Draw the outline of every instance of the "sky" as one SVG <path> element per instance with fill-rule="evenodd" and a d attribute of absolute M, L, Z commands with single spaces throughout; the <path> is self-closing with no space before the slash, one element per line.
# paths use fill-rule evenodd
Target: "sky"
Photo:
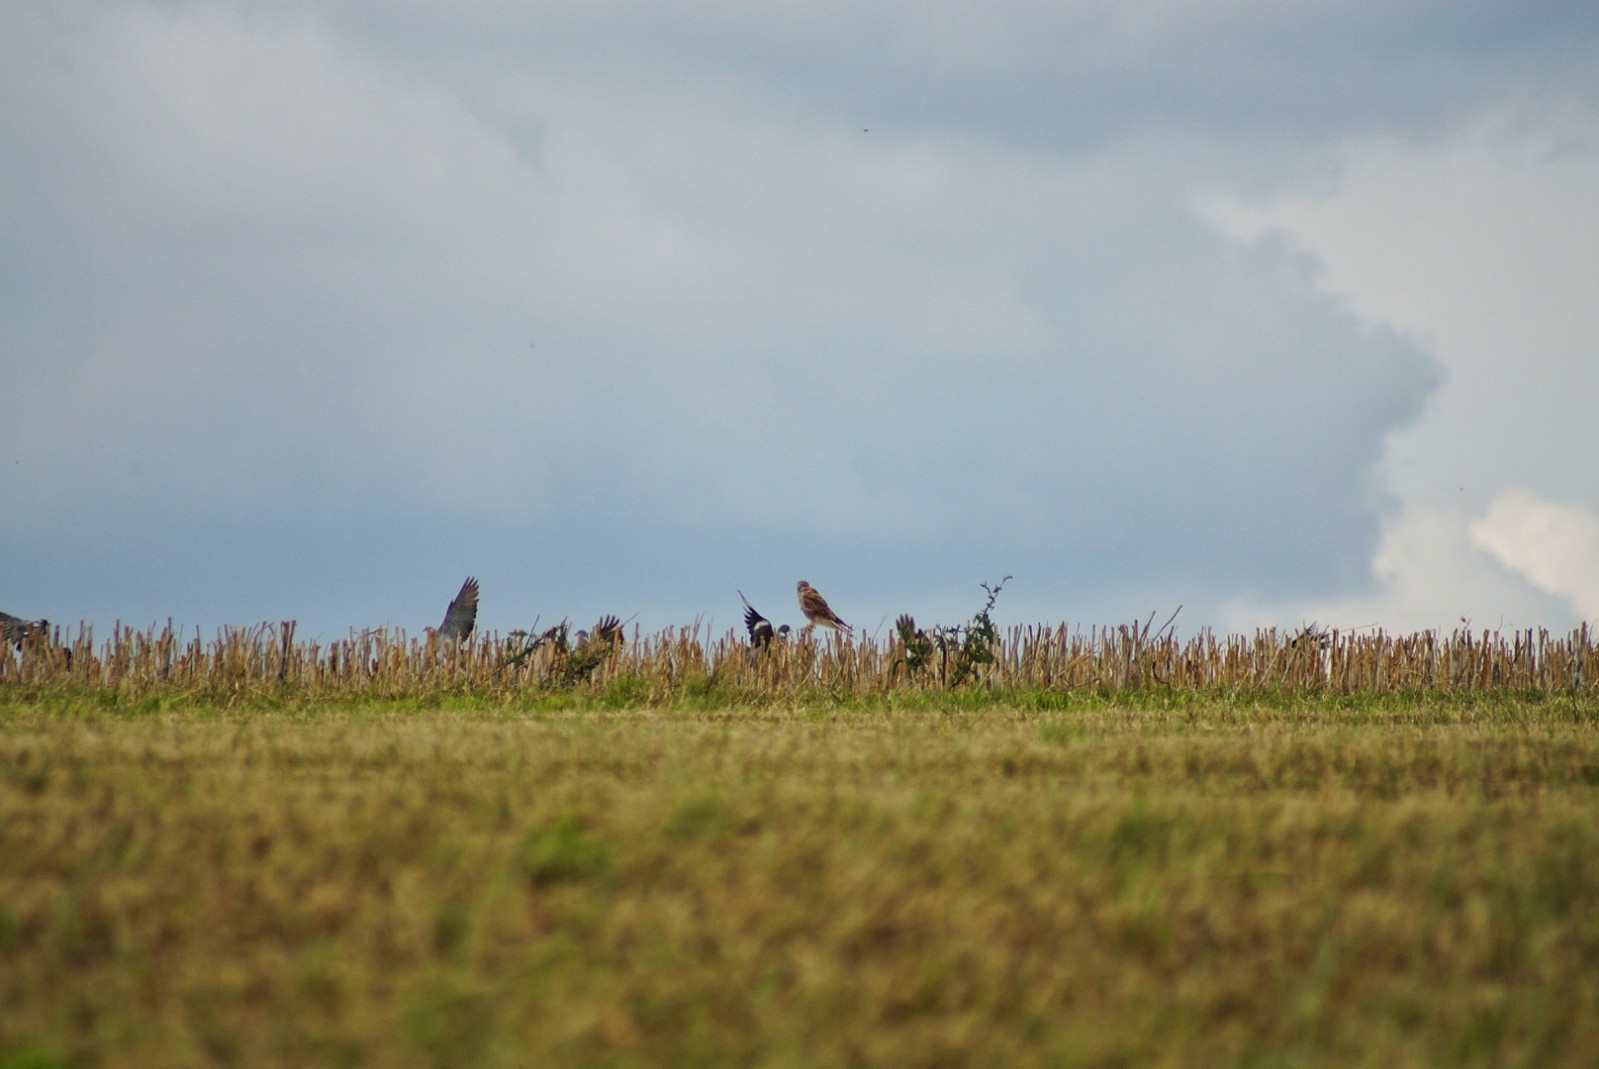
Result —
<path fill-rule="evenodd" d="M 808 578 L 847 621 L 881 637 L 899 612 L 954 624 L 1006 575 L 995 618 L 1087 628 L 1179 613 L 1178 628 L 1567 629 L 1599 615 L 1599 466 L 1593 459 L 1599 350 L 1599 5 L 1475 0 L 1124 0 L 733 3 L 291 0 L 182 3 L 44 2 L 0 5 L 0 610 L 59 622 L 214 629 L 296 619 L 304 637 L 434 625 L 468 573 L 482 581 L 481 627 L 497 631 L 615 612 L 643 628 L 737 625 L 740 589 L 773 621 L 799 623 L 794 582 Z"/>

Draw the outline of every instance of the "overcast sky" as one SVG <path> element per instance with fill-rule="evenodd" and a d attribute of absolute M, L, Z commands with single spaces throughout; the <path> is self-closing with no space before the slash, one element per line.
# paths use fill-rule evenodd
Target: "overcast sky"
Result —
<path fill-rule="evenodd" d="M 844 618 L 879 634 L 901 610 L 953 623 L 982 605 L 981 583 L 1014 574 L 997 607 L 1001 621 L 1114 624 L 1175 610 L 1187 631 L 1264 626 L 1566 628 L 1599 614 L 1599 5 L 1562 2 L 1089 2 L 891 3 L 105 2 L 0 5 L 0 610 L 58 621 L 211 628 L 297 618 L 305 634 L 341 637 L 353 626 L 434 626 L 465 575 L 480 577 L 487 629 L 618 612 L 649 630 L 702 619 L 733 627 L 741 588 L 774 621 L 797 621 L 794 581 L 809 578 Z"/>

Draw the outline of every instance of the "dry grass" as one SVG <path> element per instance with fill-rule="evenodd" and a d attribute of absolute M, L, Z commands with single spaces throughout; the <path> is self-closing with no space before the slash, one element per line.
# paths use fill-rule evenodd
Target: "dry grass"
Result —
<path fill-rule="evenodd" d="M 953 674 L 946 664 L 911 673 L 898 639 L 845 641 L 797 637 L 758 657 L 733 632 L 711 637 L 696 626 L 634 636 L 613 651 L 546 646 L 516 658 L 523 641 L 486 636 L 461 647 L 380 629 L 325 643 L 296 641 L 293 622 L 224 631 L 208 641 L 178 636 L 171 627 L 138 631 L 119 626 L 101 643 L 86 626 L 53 643 L 34 641 L 22 654 L 0 649 L 0 682 L 132 697 L 154 694 L 211 702 L 369 698 L 415 700 L 467 696 L 511 702 L 534 692 L 566 692 L 650 703 L 695 694 L 747 701 L 795 701 L 824 695 L 851 698 L 938 691 Z M 1016 627 L 1000 634 L 993 663 L 979 666 L 973 684 L 989 693 L 1198 691 L 1236 696 L 1260 693 L 1394 694 L 1399 693 L 1599 693 L 1599 648 L 1587 625 L 1563 636 L 1544 631 L 1390 634 L 1261 630 L 1250 636 L 1202 633 L 1183 639 L 1147 623 L 1104 628 Z"/>
<path fill-rule="evenodd" d="M 955 1066 L 1587 1066 L 1599 1064 L 1599 710 L 1593 698 L 1280 699 L 1067 696 L 1053 709 L 962 702 L 632 706 L 465 703 L 427 710 L 376 701 L 280 707 L 88 698 L 9 684 L 0 701 L 0 1066 Z M 827 672 L 881 672 L 870 655 L 834 649 L 816 658 Z M 430 671 L 471 673 L 472 653 Z"/>

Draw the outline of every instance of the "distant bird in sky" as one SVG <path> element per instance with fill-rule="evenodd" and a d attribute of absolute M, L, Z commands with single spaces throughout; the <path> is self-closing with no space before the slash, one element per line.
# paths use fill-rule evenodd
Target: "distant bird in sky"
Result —
<path fill-rule="evenodd" d="M 766 649 L 777 635 L 786 636 L 791 629 L 786 624 L 774 630 L 772 623 L 754 609 L 740 590 L 739 595 L 745 607 L 744 618 L 745 625 L 750 637 L 750 643 L 753 648 Z"/>
<path fill-rule="evenodd" d="M 833 612 L 821 594 L 804 579 L 797 582 L 797 594 L 801 610 L 808 622 L 806 626 L 808 631 L 818 625 L 849 634 L 853 629 Z"/>
<path fill-rule="evenodd" d="M 438 631 L 443 638 L 464 641 L 473 633 L 478 609 L 479 593 L 479 583 L 474 577 L 467 577 L 457 596 L 451 602 Z"/>

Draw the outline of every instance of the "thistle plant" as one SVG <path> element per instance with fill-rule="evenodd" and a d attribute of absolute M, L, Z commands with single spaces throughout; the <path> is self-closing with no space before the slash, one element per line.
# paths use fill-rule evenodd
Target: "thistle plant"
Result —
<path fill-rule="evenodd" d="M 999 634 L 991 614 L 1003 585 L 1014 577 L 1008 575 L 991 585 L 986 583 L 979 584 L 988 596 L 984 606 L 964 625 L 936 627 L 929 631 L 918 629 L 911 614 L 902 614 L 895 622 L 902 649 L 899 663 L 909 675 L 915 676 L 936 665 L 941 686 L 957 687 L 966 682 L 976 680 L 982 667 L 994 663 Z"/>

